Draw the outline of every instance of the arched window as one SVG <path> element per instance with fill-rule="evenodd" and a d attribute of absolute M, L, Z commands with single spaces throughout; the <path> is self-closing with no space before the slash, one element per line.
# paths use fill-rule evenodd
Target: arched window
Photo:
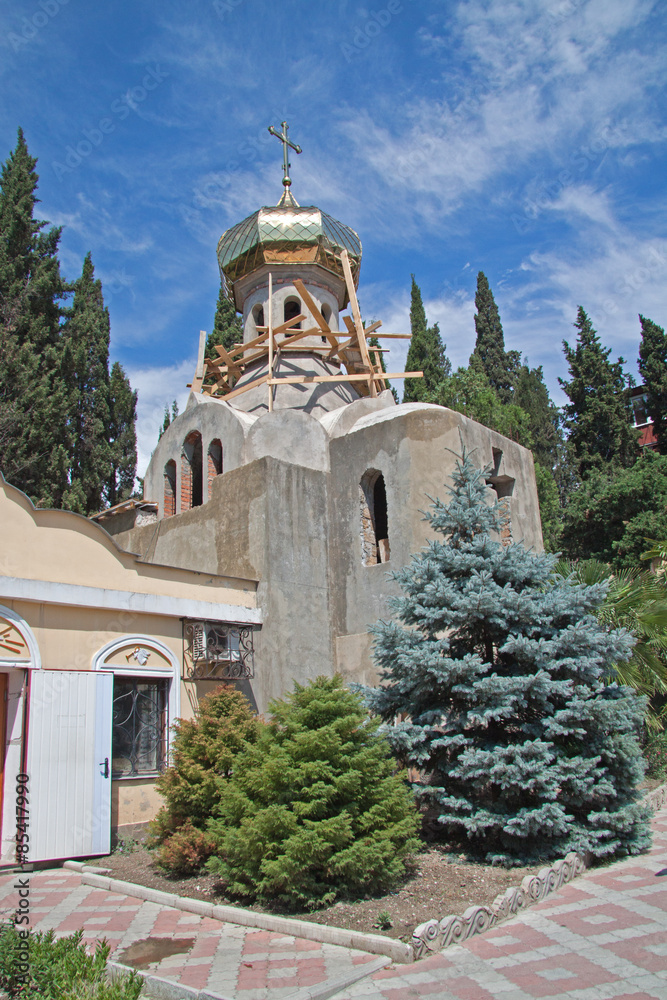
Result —
<path fill-rule="evenodd" d="M 194 430 L 186 437 L 183 447 L 181 458 L 181 511 L 194 507 L 202 505 L 203 501 L 202 476 L 202 442 L 201 435 Z"/>
<path fill-rule="evenodd" d="M 361 479 L 359 491 L 360 496 L 362 563 L 367 566 L 388 562 L 390 557 L 390 549 L 388 537 L 388 519 L 386 491 L 384 477 L 380 471 L 372 469 L 366 471 Z"/>
<path fill-rule="evenodd" d="M 209 445 L 208 454 L 208 498 L 210 499 L 213 481 L 215 477 L 221 474 L 223 470 L 223 455 L 221 441 L 215 438 Z"/>
<path fill-rule="evenodd" d="M 169 460 L 164 467 L 164 517 L 173 516 L 176 512 L 176 480 L 177 476 L 176 463 L 174 460 Z"/>
<path fill-rule="evenodd" d="M 331 321 L 332 309 L 328 304 L 324 304 L 321 308 L 321 312 L 322 316 L 327 324 L 331 327 Z M 327 337 L 322 335 L 321 339 L 323 343 L 328 343 Z"/>
<path fill-rule="evenodd" d="M 256 328 L 265 326 L 264 314 L 263 306 L 260 304 L 253 307 L 252 313 L 254 322 Z"/>
<path fill-rule="evenodd" d="M 296 317 L 301 314 L 301 303 L 299 299 L 293 298 L 289 298 L 285 300 L 284 307 L 284 321 L 287 322 L 292 320 Z M 297 329 L 301 329 L 301 321 L 296 324 L 290 324 Z"/>

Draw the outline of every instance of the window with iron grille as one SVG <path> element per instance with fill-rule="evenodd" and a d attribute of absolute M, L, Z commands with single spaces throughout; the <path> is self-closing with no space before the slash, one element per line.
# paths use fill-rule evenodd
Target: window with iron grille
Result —
<path fill-rule="evenodd" d="M 168 710 L 169 678 L 130 677 L 115 675 L 114 680 L 112 754 L 112 777 L 119 777 L 155 774 L 163 770 L 166 763 L 168 724 Z"/>
<path fill-rule="evenodd" d="M 253 630 L 251 626 L 220 622 L 204 621 L 184 621 L 185 654 L 184 659 L 184 678 L 189 679 L 232 680 L 237 679 L 252 678 L 254 674 Z"/>

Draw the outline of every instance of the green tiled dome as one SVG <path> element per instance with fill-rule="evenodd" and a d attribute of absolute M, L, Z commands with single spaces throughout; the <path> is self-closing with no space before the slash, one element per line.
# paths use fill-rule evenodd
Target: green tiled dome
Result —
<path fill-rule="evenodd" d="M 261 208 L 225 232 L 219 242 L 217 252 L 221 272 L 228 286 L 265 263 L 276 264 L 316 263 L 344 279 L 340 251 L 347 248 L 355 286 L 358 282 L 362 251 L 361 242 L 356 232 L 316 207 L 301 207 L 288 192 L 277 206 Z"/>

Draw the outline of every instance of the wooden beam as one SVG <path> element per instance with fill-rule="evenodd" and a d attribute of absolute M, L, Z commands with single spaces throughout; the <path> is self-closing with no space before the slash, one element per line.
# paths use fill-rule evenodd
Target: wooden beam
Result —
<path fill-rule="evenodd" d="M 207 335 L 205 330 L 200 330 L 197 364 L 191 386 L 193 392 L 201 392 L 205 372 L 204 369 L 204 359 Z"/>
<path fill-rule="evenodd" d="M 337 339 L 333 334 L 330 328 L 310 294 L 301 280 L 297 278 L 294 282 L 295 287 L 301 296 L 316 322 L 322 334 L 326 336 L 332 348 L 337 344 Z"/>
<path fill-rule="evenodd" d="M 332 349 L 326 358 L 332 357 L 339 352 L 350 348 L 357 339 L 357 334 L 350 317 L 344 317 L 344 320 L 346 320 L 350 323 L 351 331 L 353 335 L 350 340 L 343 344 L 339 344 L 337 349 Z M 377 321 L 364 329 L 366 336 L 370 334 L 375 335 L 375 330 L 381 326 L 381 321 Z"/>
<path fill-rule="evenodd" d="M 270 271 L 268 281 L 268 310 L 269 314 L 268 321 L 268 375 L 271 377 L 267 380 L 268 392 L 268 411 L 273 412 L 273 386 L 269 383 L 274 374 L 274 347 L 273 316 L 272 311 L 273 307 L 272 296 L 273 291 L 272 278 L 272 274 Z"/>
<path fill-rule="evenodd" d="M 364 364 L 372 369 L 372 364 L 369 356 L 359 307 L 347 249 L 341 250 L 341 259 L 351 308 L 358 337 L 359 348 Z M 377 396 L 377 388 L 372 378 L 369 382 L 370 392 L 371 396 Z"/>
<path fill-rule="evenodd" d="M 277 378 L 269 380 L 272 385 L 287 384 L 322 383 L 330 382 L 379 381 L 387 379 L 415 377 L 419 377 L 423 376 L 423 372 L 402 372 L 399 373 L 361 374 L 326 376 L 290 376 L 282 378 Z"/>
<path fill-rule="evenodd" d="M 226 401 L 251 389 L 264 384 L 269 380 L 269 375 L 265 375 L 248 383 L 242 387 L 238 388 L 234 388 L 231 392 L 217 398 L 222 399 Z"/>

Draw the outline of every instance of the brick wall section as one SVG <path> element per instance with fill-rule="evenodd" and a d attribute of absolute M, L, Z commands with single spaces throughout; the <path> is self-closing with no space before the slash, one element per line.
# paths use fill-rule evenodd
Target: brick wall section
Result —
<path fill-rule="evenodd" d="M 209 445 L 207 470 L 208 478 L 208 498 L 211 498 L 212 483 L 216 476 L 221 474 L 223 470 L 222 463 L 222 448 L 220 440 L 216 439 Z"/>
<path fill-rule="evenodd" d="M 168 517 L 173 516 L 176 512 L 176 466 L 175 462 L 169 462 L 165 468 L 164 477 L 164 517 Z"/>
<path fill-rule="evenodd" d="M 192 504 L 192 471 L 190 463 L 186 455 L 182 453 L 181 458 L 181 498 L 180 511 L 190 510 Z"/>

